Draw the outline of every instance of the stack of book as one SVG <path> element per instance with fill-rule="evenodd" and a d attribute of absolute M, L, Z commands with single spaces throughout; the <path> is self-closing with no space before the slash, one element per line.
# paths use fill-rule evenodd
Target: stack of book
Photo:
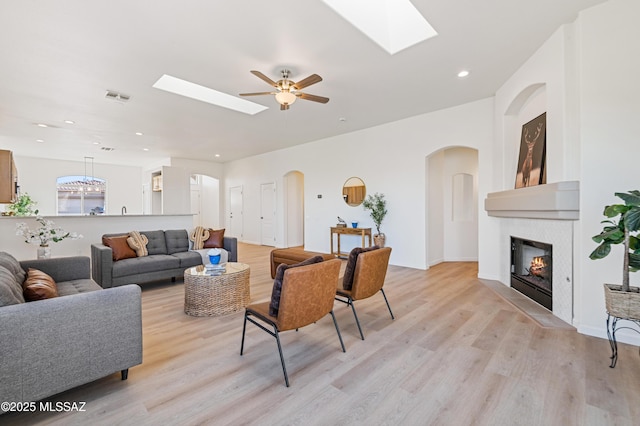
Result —
<path fill-rule="evenodd" d="M 209 264 L 205 265 L 207 275 L 210 275 L 215 276 L 220 275 L 226 272 L 226 264 Z"/>

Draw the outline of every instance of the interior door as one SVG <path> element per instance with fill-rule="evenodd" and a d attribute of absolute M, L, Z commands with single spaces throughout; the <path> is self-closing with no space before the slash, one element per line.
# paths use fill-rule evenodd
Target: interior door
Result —
<path fill-rule="evenodd" d="M 268 246 L 275 246 L 275 183 L 266 183 L 261 185 L 261 244 Z"/>
<path fill-rule="evenodd" d="M 241 240 L 243 230 L 242 226 L 243 222 L 243 210 L 242 187 L 240 186 L 230 188 L 229 199 L 229 227 L 228 232 L 229 236 L 235 237 Z"/>

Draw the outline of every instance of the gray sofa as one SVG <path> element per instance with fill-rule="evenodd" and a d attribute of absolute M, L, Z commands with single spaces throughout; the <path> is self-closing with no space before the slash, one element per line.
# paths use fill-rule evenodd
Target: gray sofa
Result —
<path fill-rule="evenodd" d="M 189 251 L 190 243 L 187 231 L 183 230 L 169 230 L 139 231 L 148 238 L 147 250 L 150 255 L 113 261 L 113 256 L 111 248 L 99 243 L 91 245 L 92 273 L 93 279 L 104 288 L 109 288 L 132 283 L 138 284 L 151 281 L 165 279 L 172 279 L 183 276 L 185 269 L 203 264 L 202 254 L 197 251 Z M 228 261 L 237 262 L 237 239 L 232 237 L 224 237 L 224 248 L 228 253 Z M 111 237 L 125 234 L 105 234 L 104 237 Z"/>
<path fill-rule="evenodd" d="M 21 302 L 22 293 L 13 292 L 17 299 L 7 302 L 7 292 L 3 294 L 0 312 L 0 401 L 38 401 L 64 391 L 120 371 L 123 380 L 127 378 L 128 369 L 142 362 L 141 290 L 137 285 L 131 285 L 110 289 L 103 289 L 90 278 L 90 257 L 66 257 L 39 260 L 21 261 L 18 268 L 10 269 L 0 265 L 0 286 L 7 283 L 13 274 L 20 291 L 22 274 L 32 267 L 45 272 L 55 280 L 60 297 L 29 302 Z M 0 253 L 5 266 L 9 257 L 16 262 L 8 253 Z"/>

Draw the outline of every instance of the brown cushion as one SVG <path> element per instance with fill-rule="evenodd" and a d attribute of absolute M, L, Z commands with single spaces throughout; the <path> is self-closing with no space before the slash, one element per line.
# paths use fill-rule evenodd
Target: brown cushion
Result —
<path fill-rule="evenodd" d="M 366 248 L 356 247 L 353 249 L 351 251 L 348 258 L 343 278 L 343 289 L 347 290 L 351 290 L 352 288 L 355 271 L 357 260 L 358 255 L 361 253 L 374 250 L 380 248 L 377 246 L 373 246 Z"/>
<path fill-rule="evenodd" d="M 277 317 L 279 309 L 279 305 L 283 281 L 285 271 L 290 268 L 308 265 L 323 262 L 323 256 L 315 256 L 298 263 L 292 265 L 280 264 L 277 269 L 272 290 L 272 294 L 271 301 L 269 305 L 269 315 Z"/>
<path fill-rule="evenodd" d="M 214 230 L 209 227 L 209 238 L 203 242 L 203 248 L 224 248 L 224 241 L 223 243 L 224 237 L 225 229 L 218 230 Z"/>
<path fill-rule="evenodd" d="M 114 261 L 128 258 L 132 258 L 137 257 L 136 252 L 131 248 L 127 242 L 128 235 L 121 235 L 123 236 L 107 237 L 102 236 L 102 243 L 112 249 L 112 257 Z"/>
<path fill-rule="evenodd" d="M 56 284 L 52 277 L 41 271 L 30 267 L 27 272 L 27 277 L 23 285 L 23 292 L 26 301 L 42 300 L 51 298 L 58 297 L 58 292 Z"/>

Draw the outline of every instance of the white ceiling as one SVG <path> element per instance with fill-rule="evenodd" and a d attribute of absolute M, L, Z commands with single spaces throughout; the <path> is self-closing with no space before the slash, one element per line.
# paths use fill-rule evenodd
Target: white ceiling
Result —
<path fill-rule="evenodd" d="M 83 161 L 89 155 L 98 163 L 146 165 L 171 157 L 224 162 L 337 135 L 492 96 L 511 74 L 562 24 L 574 21 L 579 11 L 605 0 L 412 0 L 439 35 L 391 56 L 319 0 L 301 0 L 287 3 L 263 0 L 228 1 L 198 0 L 122 0 L 100 1 L 74 0 L 3 0 L 0 4 L 0 148 L 13 150 L 16 155 Z M 151 88 L 164 73 L 231 94 L 268 91 L 272 88 L 249 72 L 257 69 L 276 81 L 283 67 L 291 69 L 294 82 L 317 72 L 324 80 L 302 91 L 331 98 L 327 105 L 299 99 L 288 111 L 281 111 L 272 96 L 249 98 L 270 108 L 251 116 Z M 104 98 L 107 89 L 131 96 L 126 104 Z M 463 80 L 455 76 L 463 68 L 472 72 Z M 36 123 L 49 124 L 49 128 L 36 127 Z"/>

